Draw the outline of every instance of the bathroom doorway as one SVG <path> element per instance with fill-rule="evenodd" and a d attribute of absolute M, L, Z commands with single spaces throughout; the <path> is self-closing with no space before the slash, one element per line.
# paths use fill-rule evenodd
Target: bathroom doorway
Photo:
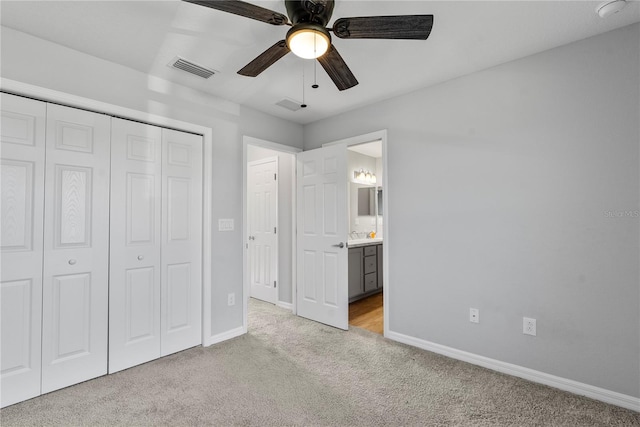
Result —
<path fill-rule="evenodd" d="M 347 147 L 348 207 L 349 222 L 348 259 L 349 313 L 349 325 L 366 329 L 379 334 L 384 334 L 384 276 L 383 272 L 385 231 L 383 226 L 384 222 L 384 190 L 383 147 L 382 138 Z"/>

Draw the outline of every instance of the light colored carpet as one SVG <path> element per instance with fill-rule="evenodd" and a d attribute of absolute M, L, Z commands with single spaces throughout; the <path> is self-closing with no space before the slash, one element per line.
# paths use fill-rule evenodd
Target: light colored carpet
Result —
<path fill-rule="evenodd" d="M 1 426 L 34 425 L 170 425 L 175 426 L 198 425 L 316 426 L 325 425 L 348 426 L 354 425 L 503 426 L 640 426 L 640 414 L 504 375 L 387 340 L 376 334 L 357 328 L 344 332 L 297 317 L 272 305 L 251 300 L 249 334 L 208 348 L 195 348 L 112 375 L 106 376 L 5 408 L 0 413 Z"/>

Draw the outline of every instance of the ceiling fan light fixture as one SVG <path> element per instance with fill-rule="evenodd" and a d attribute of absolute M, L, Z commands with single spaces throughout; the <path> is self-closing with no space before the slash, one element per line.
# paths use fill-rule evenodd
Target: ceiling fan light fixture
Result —
<path fill-rule="evenodd" d="M 330 35 L 325 28 L 314 24 L 305 23 L 296 25 L 290 29 L 287 35 L 286 41 L 289 48 L 295 55 L 305 59 L 315 59 L 325 54 L 329 48 L 331 41 Z"/>

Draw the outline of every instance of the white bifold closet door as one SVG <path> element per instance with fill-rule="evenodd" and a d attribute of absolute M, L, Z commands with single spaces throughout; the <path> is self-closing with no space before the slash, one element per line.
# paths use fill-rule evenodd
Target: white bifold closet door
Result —
<path fill-rule="evenodd" d="M 45 133 L 46 103 L 6 94 L 1 94 L 2 115 L 0 128 L 1 134 L 1 231 L 0 235 L 1 257 L 0 282 L 1 318 L 1 357 L 0 361 L 1 405 L 3 407 L 40 395 L 41 389 L 41 340 L 43 237 Z"/>
<path fill-rule="evenodd" d="M 111 222 L 110 291 L 109 372 L 111 373 L 155 359 L 160 355 L 160 287 L 161 201 L 161 128 L 140 123 L 114 118 L 112 122 L 112 185 Z"/>
<path fill-rule="evenodd" d="M 108 307 L 110 140 L 110 116 L 52 104 L 47 104 L 46 162 L 44 241 L 42 328 L 42 394 L 103 375 L 107 374 Z"/>
<path fill-rule="evenodd" d="M 202 297 L 202 164 L 202 136 L 163 128 L 162 140 L 163 158 L 162 175 L 162 236 L 161 259 L 162 272 L 161 281 L 161 356 L 168 355 L 202 343 L 201 325 Z"/>
<path fill-rule="evenodd" d="M 108 116 L 9 95 L 2 94 L 2 279 L 2 342 L 1 377 L 3 406 L 106 374 L 107 370 L 108 286 L 108 239 L 110 120 Z"/>
<path fill-rule="evenodd" d="M 202 140 L 200 136 L 120 119 L 113 119 L 111 210 L 110 319 L 109 373 L 115 372 L 201 343 L 201 304 Z"/>

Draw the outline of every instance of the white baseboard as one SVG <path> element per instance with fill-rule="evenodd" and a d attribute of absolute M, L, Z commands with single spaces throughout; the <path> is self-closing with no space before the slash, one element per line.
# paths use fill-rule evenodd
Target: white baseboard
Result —
<path fill-rule="evenodd" d="M 206 338 L 203 343 L 203 347 L 207 347 L 214 344 L 231 339 L 244 334 L 248 331 L 242 326 L 231 330 Z"/>
<path fill-rule="evenodd" d="M 393 340 L 429 351 L 496 371 L 559 389 L 632 410 L 640 412 L 640 398 L 635 397 L 553 375 L 516 365 L 478 355 L 395 332 L 387 331 L 386 337 Z"/>
<path fill-rule="evenodd" d="M 293 306 L 292 303 L 285 302 L 281 301 L 277 301 L 276 306 L 292 311 L 293 310 Z"/>

